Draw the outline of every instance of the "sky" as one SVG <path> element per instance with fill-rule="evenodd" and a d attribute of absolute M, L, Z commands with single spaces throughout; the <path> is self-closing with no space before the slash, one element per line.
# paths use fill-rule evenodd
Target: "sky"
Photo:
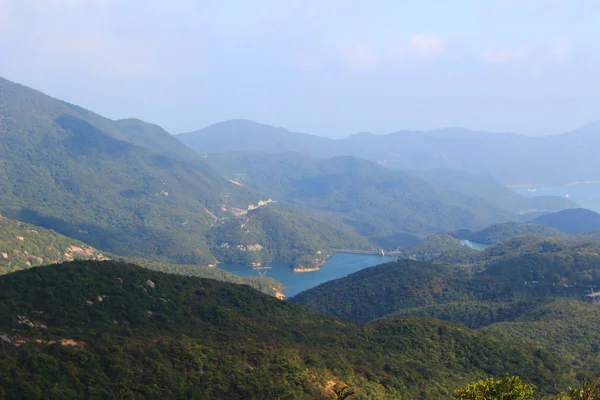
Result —
<path fill-rule="evenodd" d="M 568 131 L 600 118 L 600 0 L 224 0 L 0 0 L 0 76 L 114 119 L 134 117 L 160 125 L 171 133 L 189 132 L 223 120 L 243 118 L 296 131 L 341 138 L 359 132 L 388 133 L 404 129 L 433 129 L 458 126 L 472 129 L 541 135 Z"/>

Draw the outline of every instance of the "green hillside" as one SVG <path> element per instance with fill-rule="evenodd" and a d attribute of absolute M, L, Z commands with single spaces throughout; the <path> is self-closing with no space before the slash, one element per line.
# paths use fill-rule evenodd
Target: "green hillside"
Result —
<path fill-rule="evenodd" d="M 528 243 L 521 248 L 512 249 L 513 253 L 487 253 L 488 259 L 480 259 L 476 265 L 469 268 L 460 267 L 454 268 L 442 265 L 405 260 L 368 268 L 343 278 L 325 283 L 297 295 L 292 300 L 313 310 L 331 314 L 347 320 L 367 321 L 405 309 L 452 302 L 471 301 L 510 301 L 514 299 L 550 296 L 584 299 L 591 286 L 600 287 L 600 244 L 594 243 L 579 245 L 563 245 L 551 242 L 538 242 L 537 247 Z"/>
<path fill-rule="evenodd" d="M 52 264 L 79 259 L 102 260 L 108 259 L 107 255 L 81 242 L 66 237 L 55 232 L 28 224 L 9 219 L 0 215 L 0 275 L 39 265 Z"/>
<path fill-rule="evenodd" d="M 241 184 L 267 194 L 279 201 L 291 204 L 301 209 L 315 210 L 324 213 L 331 213 L 383 248 L 395 248 L 399 245 L 414 244 L 419 241 L 419 237 L 434 233 L 464 228 L 482 228 L 496 222 L 511 220 L 512 215 L 508 212 L 498 208 L 485 200 L 439 189 L 413 176 L 397 171 L 393 171 L 372 162 L 351 157 L 338 157 L 319 161 L 296 153 L 274 154 L 233 153 L 229 154 L 209 154 L 206 161 L 230 179 L 236 179 L 236 174 L 243 174 Z"/>
<path fill-rule="evenodd" d="M 537 298 L 500 303 L 494 302 L 459 302 L 435 305 L 403 310 L 389 315 L 384 318 L 394 318 L 412 316 L 427 317 L 462 323 L 471 328 L 479 328 L 483 331 L 488 332 L 523 343 L 541 347 L 570 361 L 577 372 L 590 378 L 600 374 L 600 339 L 595 333 L 600 327 L 600 307 L 594 304 L 563 298 Z"/>
<path fill-rule="evenodd" d="M 355 325 L 310 312 L 299 306 L 277 300 L 246 287 L 209 280 L 165 274 L 119 263 L 81 261 L 17 272 L 0 277 L 0 396 L 9 399 L 120 398 L 174 399 L 179 398 L 238 399 L 244 398 L 335 399 L 332 388 L 347 385 L 357 392 L 352 399 L 448 399 L 454 387 L 485 377 L 518 374 L 547 393 L 569 385 L 569 366 L 561 359 L 545 351 L 449 323 L 427 319 L 405 318 Z"/>
<path fill-rule="evenodd" d="M 6 216 L 54 230 L 99 249 L 121 255 L 132 255 L 186 263 L 207 264 L 214 261 L 204 237 L 213 220 L 212 214 L 219 213 L 220 195 L 225 190 L 231 190 L 231 203 L 249 204 L 252 199 L 216 173 L 178 141 L 159 128 L 136 121 L 112 121 L 20 85 L 0 79 L 0 161 L 0 212 Z"/>
<path fill-rule="evenodd" d="M 424 239 L 418 244 L 405 250 L 401 253 L 402 258 L 409 258 L 417 260 L 446 264 L 469 264 L 475 262 L 480 259 L 480 253 L 477 251 L 463 244 L 458 239 L 448 235 L 433 235 Z"/>
<path fill-rule="evenodd" d="M 338 229 L 306 214 L 302 214 L 274 206 L 256 208 L 237 218 L 230 218 L 222 223 L 215 225 L 209 234 L 209 242 L 213 253 L 218 259 L 232 262 L 245 264 L 284 261 L 292 263 L 294 266 L 310 268 L 319 267 L 334 253 L 334 249 L 353 248 L 371 249 L 372 245 L 366 240 L 340 224 Z"/>
<path fill-rule="evenodd" d="M 565 210 L 554 213 L 543 215 L 531 221 L 534 223 L 554 228 L 567 234 L 579 234 L 587 232 L 596 231 L 600 231 L 600 214 L 583 208 L 573 209 Z"/>
<path fill-rule="evenodd" d="M 501 242 L 513 238 L 521 236 L 534 235 L 544 237 L 567 238 L 566 234 L 557 229 L 539 224 L 533 223 L 529 223 L 507 222 L 508 223 L 495 224 L 477 232 L 463 231 L 452 232 L 453 236 L 463 239 L 467 239 L 477 243 L 490 244 Z"/>
<path fill-rule="evenodd" d="M 158 126 L 134 119 L 112 121 L 76 106 L 54 99 L 31 89 L 0 78 L 0 205 L 0 213 L 14 219 L 50 229 L 104 251 L 124 257 L 137 257 L 170 263 L 206 265 L 236 260 L 240 257 L 215 258 L 207 239 L 211 229 L 236 216 L 268 197 L 225 178 L 204 162 L 200 156 Z M 333 217 L 309 224 L 313 236 L 328 237 L 330 232 L 349 237 L 354 233 Z M 297 252 L 288 240 L 286 249 L 278 239 L 295 232 L 269 232 L 261 246 L 277 246 L 267 250 L 272 255 L 288 252 Z M 345 241 L 345 247 L 362 247 L 366 240 L 356 237 L 357 242 Z M 236 240 L 221 229 L 217 235 L 230 243 Z M 296 213 L 291 219 L 302 221 L 305 217 Z M 230 255 L 220 251 L 219 257 Z M 254 236 L 265 235 L 263 230 Z"/>
<path fill-rule="evenodd" d="M 182 275 L 214 279 L 239 284 L 247 284 L 269 295 L 282 297 L 284 286 L 271 278 L 251 277 L 239 277 L 217 268 L 205 266 L 177 264 L 171 264 L 132 257 L 121 257 L 99 251 L 81 242 L 69 238 L 50 230 L 13 220 L 0 216 L 0 275 L 36 266 L 58 263 L 75 260 L 95 260 L 122 259 L 150 269 Z"/>

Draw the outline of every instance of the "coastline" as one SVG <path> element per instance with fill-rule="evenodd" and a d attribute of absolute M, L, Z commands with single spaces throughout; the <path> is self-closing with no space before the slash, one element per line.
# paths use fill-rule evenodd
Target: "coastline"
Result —
<path fill-rule="evenodd" d="M 600 183 L 600 180 L 586 180 L 584 181 L 575 181 L 564 184 L 549 184 L 541 183 L 519 184 L 506 184 L 505 186 L 509 188 L 528 187 L 541 187 L 545 186 L 566 187 L 578 185 L 591 184 Z"/>

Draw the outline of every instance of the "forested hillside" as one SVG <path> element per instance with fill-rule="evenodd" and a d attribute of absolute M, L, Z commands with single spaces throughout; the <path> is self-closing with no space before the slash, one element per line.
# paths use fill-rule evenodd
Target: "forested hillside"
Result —
<path fill-rule="evenodd" d="M 227 218 L 236 218 L 269 198 L 225 178 L 211 167 L 197 154 L 159 127 L 136 119 L 113 121 L 23 86 L 0 78 L 0 212 L 8 217 L 52 230 L 103 251 L 125 257 L 133 256 L 162 262 L 205 265 L 238 260 L 239 256 L 220 251 L 218 260 L 211 250 L 207 237 L 213 227 L 226 225 Z M 260 221 L 261 230 L 251 235 L 264 236 L 261 247 L 278 246 L 266 250 L 269 255 L 290 254 L 299 255 L 293 243 L 276 243 L 279 237 L 297 235 L 292 231 L 281 231 L 295 226 L 269 226 L 270 221 Z M 331 232 L 347 238 L 344 242 L 345 247 L 359 248 L 367 242 L 335 218 L 320 218 L 318 223 L 310 222 L 311 236 L 329 237 Z M 236 235 L 232 230 L 220 229 L 217 236 L 229 243 L 235 242 Z M 289 211 L 290 218 L 300 221 L 315 219 Z M 305 254 L 306 260 L 314 261 L 310 254 Z M 329 248 L 333 244 L 323 243 L 322 248 Z M 266 255 L 262 260 L 270 261 Z"/>
<path fill-rule="evenodd" d="M 590 286 L 600 287 L 600 243 L 592 243 L 577 245 L 562 244 L 550 241 L 534 241 L 524 240 L 507 252 L 493 246 L 484 252 L 484 257 L 472 265 L 463 265 L 452 268 L 441 264 L 431 264 L 408 260 L 399 261 L 368 268 L 340 279 L 328 282 L 295 296 L 292 300 L 313 310 L 332 314 L 344 319 L 359 321 L 368 321 L 404 309 L 460 301 L 509 301 L 513 299 L 548 296 L 569 297 L 583 300 L 588 293 Z"/>
<path fill-rule="evenodd" d="M 213 220 L 212 214 L 219 213 L 220 197 L 223 190 L 230 190 L 230 203 L 249 204 L 254 198 L 221 177 L 178 141 L 159 128 L 136 121 L 112 121 L 20 85 L 0 79 L 0 160 L 0 211 L 6 216 L 54 230 L 67 236 L 75 238 L 101 250 L 123 255 L 134 255 L 178 262 L 207 264 L 214 261 L 204 237 Z"/>
<path fill-rule="evenodd" d="M 391 170 L 371 162 L 351 157 L 340 157 L 324 160 L 317 160 L 298 154 L 264 154 L 236 153 L 232 154 L 209 154 L 206 159 L 209 164 L 234 181 L 239 174 L 243 175 L 239 183 L 264 193 L 283 202 L 287 202 L 301 209 L 333 214 L 373 242 L 387 249 L 418 242 L 420 237 L 433 233 L 464 228 L 483 228 L 495 222 L 503 222 L 511 219 L 515 215 L 480 198 L 440 189 L 408 174 Z M 325 213 L 323 218 L 331 217 Z"/>
<path fill-rule="evenodd" d="M 58 263 L 77 259 L 104 260 L 109 259 L 105 254 L 81 242 L 66 237 L 55 232 L 17 221 L 9 219 L 0 215 L 0 274 L 16 271 L 34 266 Z"/>
<path fill-rule="evenodd" d="M 251 211 L 237 218 L 231 218 L 220 224 L 216 224 L 208 235 L 211 248 L 214 255 L 219 259 L 244 264 L 260 263 L 278 261 L 286 261 L 297 267 L 318 268 L 334 253 L 334 249 L 344 249 L 349 248 L 369 250 L 373 248 L 369 241 L 346 227 L 340 222 L 335 225 L 332 224 L 333 220 L 328 224 L 311 216 L 307 212 L 303 214 L 280 208 L 276 205 L 271 207 L 261 207 Z"/>
<path fill-rule="evenodd" d="M 141 258 L 115 256 L 109 253 L 101 252 L 81 242 L 69 238 L 50 230 L 13 220 L 0 216 L 0 275 L 36 266 L 61 263 L 65 261 L 80 260 L 109 260 L 110 258 L 124 260 L 153 270 L 212 279 L 239 284 L 247 284 L 269 295 L 283 297 L 284 287 L 278 282 L 270 278 L 252 277 L 240 277 L 226 272 L 217 268 L 205 266 L 177 264 L 171 264 L 153 261 Z"/>
<path fill-rule="evenodd" d="M 546 351 L 450 323 L 418 318 L 383 320 L 360 326 L 310 312 L 299 306 L 280 301 L 245 287 L 209 280 L 165 274 L 119 263 L 80 261 L 60 265 L 34 268 L 0 277 L 0 395 L 8 399 L 75 398 L 87 397 L 154 398 L 169 399 L 195 397 L 227 399 L 260 398 L 334 399 L 333 388 L 348 386 L 355 392 L 354 399 L 426 398 L 449 399 L 455 387 L 484 377 L 517 374 L 539 386 L 543 393 L 555 392 L 571 383 L 568 363 Z"/>
<path fill-rule="evenodd" d="M 531 222 L 541 225 L 547 226 L 558 230 L 568 234 L 579 234 L 594 231 L 600 231 L 600 214 L 590 210 L 581 208 L 565 210 L 554 213 L 543 215 L 536 218 Z"/>

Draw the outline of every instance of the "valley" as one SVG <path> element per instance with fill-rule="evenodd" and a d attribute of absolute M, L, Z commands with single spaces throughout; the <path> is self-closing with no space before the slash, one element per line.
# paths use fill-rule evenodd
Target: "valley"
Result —
<path fill-rule="evenodd" d="M 232 1 L 0 0 L 0 400 L 600 400 L 600 78 L 600 0 L 466 1 Z"/>
<path fill-rule="evenodd" d="M 0 78 L 0 398 L 197 398 L 334 399 L 344 391 L 356 399 L 455 399 L 454 389 L 482 379 L 515 376 L 536 385 L 540 396 L 555 400 L 560 392 L 599 376 L 600 345 L 594 334 L 600 322 L 595 295 L 600 288 L 600 214 L 584 207 L 586 195 L 568 196 L 557 190 L 522 191 L 508 188 L 505 183 L 517 173 L 516 166 L 475 175 L 469 171 L 485 162 L 488 139 L 501 149 L 530 139 L 464 131 L 406 132 L 383 136 L 361 134 L 340 141 L 293 133 L 244 121 L 227 121 L 190 134 L 173 136 L 158 126 L 133 118 L 114 120 Z M 457 158 L 465 137 L 477 144 L 483 155 Z M 519 179 L 545 176 L 540 169 L 530 167 Z M 390 152 L 375 154 L 373 142 Z M 434 137 L 440 143 L 423 148 Z M 538 156 L 545 161 L 544 143 Z M 595 177 L 593 167 L 583 176 Z"/>

